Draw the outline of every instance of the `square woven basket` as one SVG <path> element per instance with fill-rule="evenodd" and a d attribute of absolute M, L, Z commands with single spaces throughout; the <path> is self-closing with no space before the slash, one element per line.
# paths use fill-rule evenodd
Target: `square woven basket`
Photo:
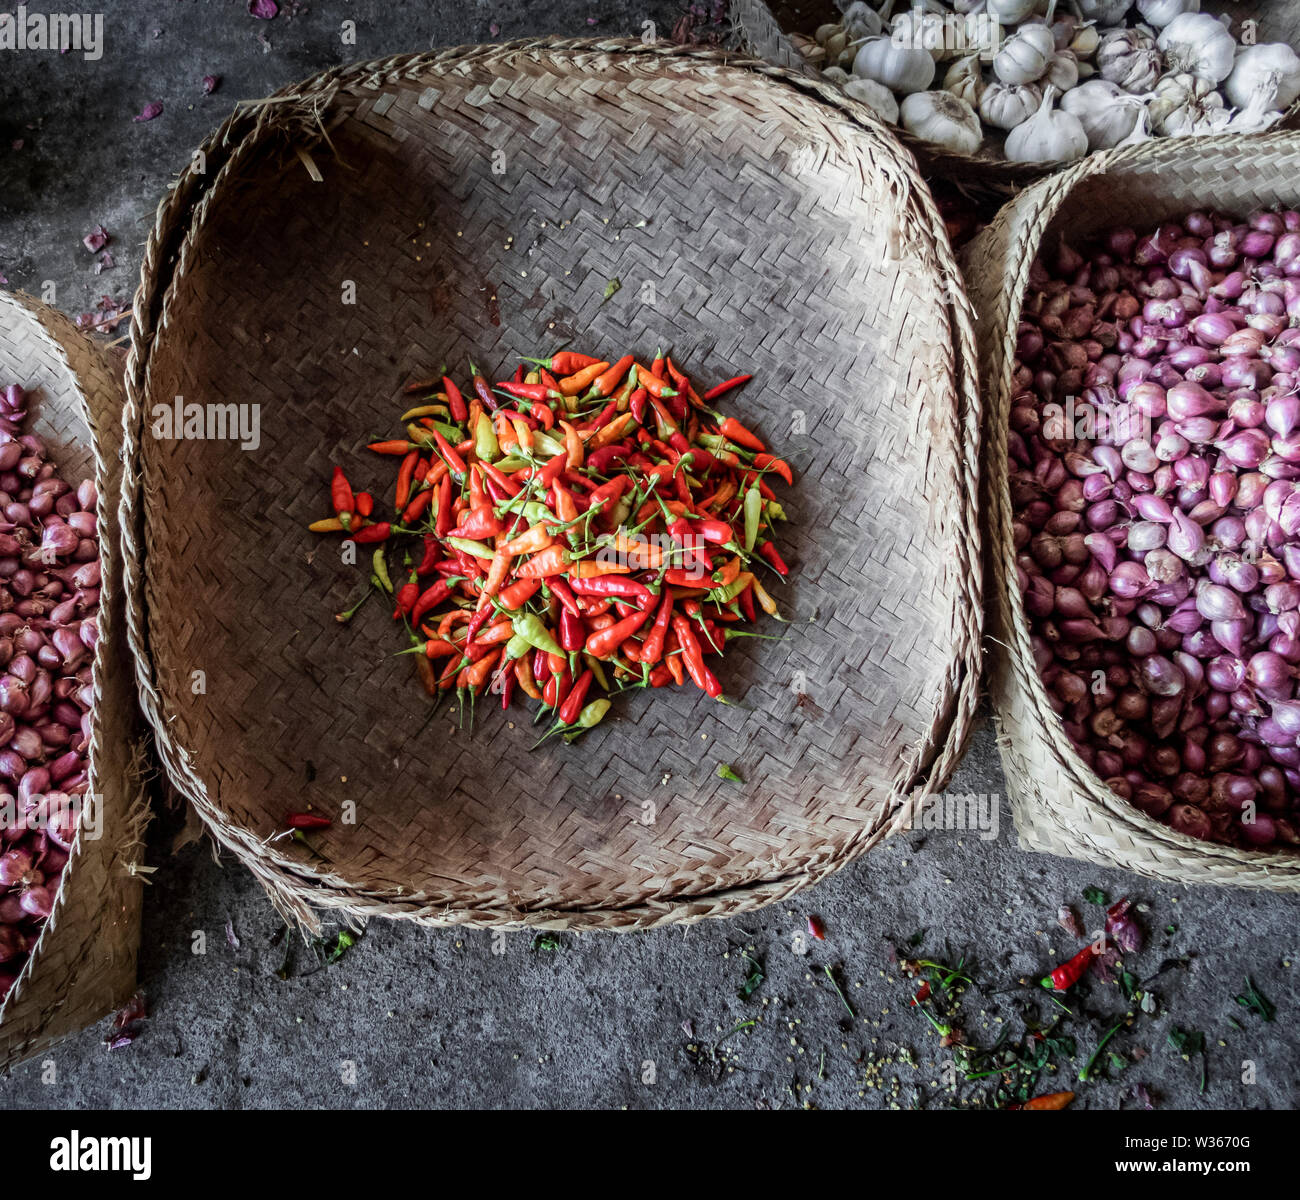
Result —
<path fill-rule="evenodd" d="M 168 773 L 221 842 L 252 868 L 283 912 L 314 928 L 321 910 L 441 923 L 630 929 L 740 912 L 789 895 L 867 849 L 952 771 L 972 722 L 979 666 L 980 556 L 976 510 L 978 419 L 972 327 L 942 224 L 913 166 L 865 109 L 786 72 L 721 54 L 619 42 L 536 41 L 441 51 L 337 68 L 241 110 L 205 144 L 206 174 L 186 173 L 165 202 L 148 247 L 130 354 L 123 520 L 131 631 L 143 705 Z M 330 464 L 346 461 L 360 488 L 380 478 L 358 448 L 391 423 L 403 382 L 470 359 L 488 367 L 565 342 L 600 353 L 667 347 L 699 379 L 757 372 L 733 409 L 795 458 L 783 547 L 798 563 L 780 601 L 794 617 L 782 641 L 746 641 L 722 667 L 731 707 L 670 690 L 619 697 L 609 719 L 578 744 L 528 752 L 536 733 L 483 704 L 472 732 L 429 717 L 386 615 L 371 604 L 344 630 L 331 619 L 366 576 L 304 527 L 321 514 Z M 155 437 L 151 413 L 179 397 L 259 404 L 261 446 Z M 286 813 L 310 806 L 339 819 L 305 846 L 279 838 Z M 718 779 L 719 762 L 736 764 L 747 784 Z"/>

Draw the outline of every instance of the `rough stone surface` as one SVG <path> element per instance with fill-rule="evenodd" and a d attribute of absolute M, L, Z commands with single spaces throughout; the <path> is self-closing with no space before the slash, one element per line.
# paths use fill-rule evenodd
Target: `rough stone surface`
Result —
<path fill-rule="evenodd" d="M 1145 1084 L 1158 1107 L 1289 1108 L 1297 1102 L 1294 991 L 1296 900 L 1229 889 L 1181 889 L 1016 850 L 1005 801 L 996 839 L 955 831 L 911 832 L 786 906 L 734 921 L 631 936 L 559 936 L 557 949 L 533 949 L 529 933 L 431 932 L 392 923 L 372 924 L 361 942 L 330 966 L 297 944 L 287 971 L 280 923 L 247 872 L 195 843 L 170 853 L 183 818 L 165 813 L 153 826 L 149 859 L 158 869 L 148 893 L 140 974 L 153 1016 L 134 1045 L 108 1053 L 102 1024 L 15 1071 L 1 1085 L 9 1103 L 28 1107 L 491 1106 L 938 1106 L 977 1099 L 988 1085 L 944 1086 L 940 1038 L 906 1001 L 917 985 L 901 978 L 889 950 L 924 928 L 919 954 L 966 962 L 975 982 L 962 999 L 962 1024 L 971 1042 L 991 1044 L 1006 1021 L 1018 1037 L 1024 1009 L 1047 1020 L 1056 1010 L 1034 980 L 1079 943 L 1055 924 L 1058 906 L 1070 902 L 1093 929 L 1100 912 L 1080 898 L 1089 885 L 1143 902 L 1150 945 L 1131 968 L 1145 978 L 1167 957 L 1192 956 L 1153 985 L 1159 1008 L 1114 1037 L 1124 1070 L 1103 1053 L 1097 1081 L 1071 1085 L 1084 1061 L 1126 1007 L 1115 984 L 1087 983 L 1064 1029 L 1077 1037 L 1079 1057 L 1037 1089 L 1077 1088 L 1081 1107 L 1132 1105 L 1132 1085 Z M 6 54 L 0 62 L 0 272 L 29 292 L 52 280 L 56 304 L 77 314 L 102 295 L 129 298 L 156 201 L 188 153 L 239 98 L 255 97 L 333 63 L 430 46 L 543 33 L 640 35 L 647 19 L 666 35 L 682 12 L 673 2 L 428 5 L 411 0 L 287 3 L 272 22 L 249 18 L 244 0 L 101 0 L 108 40 L 102 61 L 89 64 L 76 55 Z M 982 729 L 951 791 L 1001 795 L 1004 786 L 988 728 Z M 1173 1027 L 1206 1033 L 1206 1087 L 1201 1093 L 1201 1060 L 1184 1061 L 1166 1042 Z M 102 221 L 118 266 L 98 276 L 80 238 Z M 1271 1025 L 1233 1001 L 1249 973 L 1278 1009 Z M 745 949 L 763 961 L 767 977 L 747 1001 L 737 994 L 749 971 Z M 830 965 L 856 1015 L 851 1018 L 823 972 Z M 808 915 L 824 920 L 826 940 L 807 940 Z M 131 119 L 153 100 L 165 106 L 155 121 Z M 356 46 L 342 44 L 342 21 L 356 21 Z M 222 76 L 214 95 L 202 91 L 206 74 Z"/>

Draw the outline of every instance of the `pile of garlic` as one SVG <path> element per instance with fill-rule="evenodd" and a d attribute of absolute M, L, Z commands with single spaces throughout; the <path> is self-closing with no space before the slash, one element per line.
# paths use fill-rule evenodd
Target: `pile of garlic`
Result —
<path fill-rule="evenodd" d="M 1228 19 L 1201 12 L 1201 0 L 949 0 L 910 0 L 911 7 L 895 12 L 903 0 L 871 4 L 856 0 L 845 8 L 841 22 L 820 27 L 812 39 L 795 34 L 794 43 L 806 60 L 881 117 L 946 150 L 1031 163 L 1068 162 L 1095 151 L 1157 137 L 1266 130 L 1300 95 L 1300 56 L 1286 43 L 1239 44 Z"/>

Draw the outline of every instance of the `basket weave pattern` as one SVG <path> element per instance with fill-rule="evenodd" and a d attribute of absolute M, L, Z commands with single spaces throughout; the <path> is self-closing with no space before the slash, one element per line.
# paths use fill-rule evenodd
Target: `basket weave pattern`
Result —
<path fill-rule="evenodd" d="M 0 1066 L 7 1066 L 42 1049 L 120 1006 L 135 988 L 142 884 L 127 871 L 140 850 L 147 814 L 140 781 L 131 668 L 124 632 L 116 518 L 120 475 L 122 378 L 108 352 L 85 337 L 61 314 L 28 297 L 0 293 L 0 382 L 17 382 L 33 393 L 27 429 L 43 438 L 68 482 L 94 476 L 98 490 L 102 576 L 99 634 L 93 665 L 95 705 L 89 753 L 89 791 L 101 799 L 103 836 L 94 840 L 79 831 L 60 883 L 53 910 L 22 973 L 0 1009 Z"/>
<path fill-rule="evenodd" d="M 1205 842 L 1177 832 L 1147 816 L 1112 792 L 1074 751 L 1035 668 L 1025 611 L 1017 582 L 1007 467 L 1007 438 L 1016 335 L 1030 265 L 1044 241 L 1065 233 L 1075 244 L 1087 235 L 1123 223 L 1143 228 L 1201 207 L 1246 215 L 1258 207 L 1300 204 L 1300 134 L 1286 133 L 1261 136 L 1172 139 L 1098 155 L 1022 192 L 965 251 L 966 276 L 976 314 L 988 424 L 985 432 L 986 504 L 991 550 L 990 652 L 993 702 L 999 725 L 999 743 L 1021 844 L 1027 848 L 1125 868 L 1172 882 L 1220 883 L 1287 891 L 1300 890 L 1300 854 L 1284 851 L 1249 851 Z"/>
<path fill-rule="evenodd" d="M 449 923 L 628 929 L 739 912 L 790 894 L 877 842 L 920 792 L 947 780 L 970 728 L 978 669 L 980 572 L 975 506 L 978 421 L 972 335 L 940 221 L 914 171 L 853 102 L 819 103 L 822 87 L 708 51 L 661 52 L 631 43 L 529 42 L 390 59 L 327 72 L 234 119 L 207 143 L 208 176 L 185 175 L 161 208 L 137 299 L 128 372 L 127 477 L 123 508 L 131 630 L 143 704 L 168 772 L 219 839 L 249 864 L 283 911 L 311 927 L 318 909 Z M 402 382 L 445 363 L 497 365 L 568 337 L 585 349 L 653 351 L 660 344 L 704 379 L 758 372 L 733 409 L 792 456 L 799 479 L 783 494 L 790 520 L 779 540 L 798 562 L 779 599 L 797 619 L 782 641 L 746 641 L 729 651 L 722 678 L 735 708 L 681 692 L 629 693 L 580 745 L 527 751 L 537 734 L 483 701 L 473 733 L 452 730 L 445 710 L 423 731 L 424 703 L 385 614 L 368 604 L 345 630 L 330 619 L 366 577 L 303 527 L 322 513 L 330 463 L 356 463 L 356 486 L 385 476 L 355 452 L 362 433 L 390 429 Z M 262 403 L 262 448 L 152 437 L 149 414 L 178 395 Z M 313 854 L 272 837 L 286 814 L 309 804 L 331 814 L 353 799 L 358 819 L 312 836 Z M 743 788 L 717 778 L 717 763 L 736 763 L 749 782 Z M 325 182 L 314 183 L 296 155 L 305 148 Z M 340 304 L 340 281 L 355 282 L 359 304 Z M 206 672 L 206 695 L 191 692 L 193 671 Z"/>

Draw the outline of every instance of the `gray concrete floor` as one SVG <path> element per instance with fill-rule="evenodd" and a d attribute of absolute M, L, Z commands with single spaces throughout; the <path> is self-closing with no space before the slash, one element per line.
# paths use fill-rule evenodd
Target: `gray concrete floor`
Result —
<path fill-rule="evenodd" d="M 560 936 L 558 949 L 534 949 L 528 933 L 430 932 L 392 923 L 372 924 L 359 944 L 331 966 L 299 945 L 286 969 L 283 927 L 247 872 L 195 843 L 171 854 L 182 816 L 165 812 L 152 828 L 149 861 L 158 868 L 148 893 L 140 974 L 152 1016 L 135 1044 L 110 1053 L 94 1028 L 0 1080 L 8 1102 L 22 1107 L 211 1107 L 339 1106 L 928 1107 L 988 1102 L 989 1083 L 945 1088 L 940 1038 L 906 1001 L 916 985 L 901 978 L 889 947 L 952 961 L 964 956 L 973 983 L 961 998 L 960 1025 L 976 1045 L 1056 1011 L 1033 981 L 1077 943 L 1054 922 L 1061 903 L 1096 917 L 1080 895 L 1088 886 L 1141 901 L 1149 947 L 1129 966 L 1146 978 L 1166 959 L 1190 957 L 1151 985 L 1158 1006 L 1115 1035 L 1092 1082 L 1073 1082 L 1099 1039 L 1129 1008 L 1114 983 L 1089 982 L 1062 1030 L 1077 1037 L 1076 1058 L 1043 1078 L 1037 1090 L 1077 1089 L 1076 1108 L 1132 1106 L 1142 1084 L 1157 1107 L 1248 1109 L 1293 1107 L 1297 1099 L 1296 900 L 1238 890 L 1158 886 L 1136 877 L 1016 850 L 1004 800 L 996 840 L 948 831 L 903 835 L 796 900 L 742 919 L 630 936 Z M 667 34 L 682 10 L 673 2 L 587 4 L 566 0 L 511 6 L 486 0 L 436 6 L 408 0 L 282 0 L 275 21 L 251 20 L 243 0 L 103 0 L 107 50 L 96 64 L 73 55 L 7 54 L 0 63 L 0 269 L 11 285 L 35 292 L 52 280 L 58 306 L 78 314 L 102 295 L 129 298 L 155 204 L 188 153 L 240 98 L 255 97 L 333 63 L 436 45 L 536 34 L 639 34 L 647 18 Z M 983 728 L 950 790 L 1000 795 L 1005 787 L 988 728 Z M 80 238 L 102 222 L 118 266 L 98 276 Z M 1271 1024 L 1234 1002 L 1247 974 L 1278 1009 Z M 1186 1061 L 1167 1042 L 1173 1028 L 1205 1033 L 1206 1055 Z M 766 978 L 748 1000 L 737 994 L 749 971 L 745 951 L 763 961 Z M 795 952 L 810 913 L 822 917 L 828 937 Z M 165 106 L 157 120 L 136 124 L 131 117 L 155 99 Z M 341 21 L 357 22 L 357 46 L 340 44 Z M 203 95 L 205 74 L 223 77 L 216 94 Z M 832 966 L 853 1016 L 826 980 Z"/>

